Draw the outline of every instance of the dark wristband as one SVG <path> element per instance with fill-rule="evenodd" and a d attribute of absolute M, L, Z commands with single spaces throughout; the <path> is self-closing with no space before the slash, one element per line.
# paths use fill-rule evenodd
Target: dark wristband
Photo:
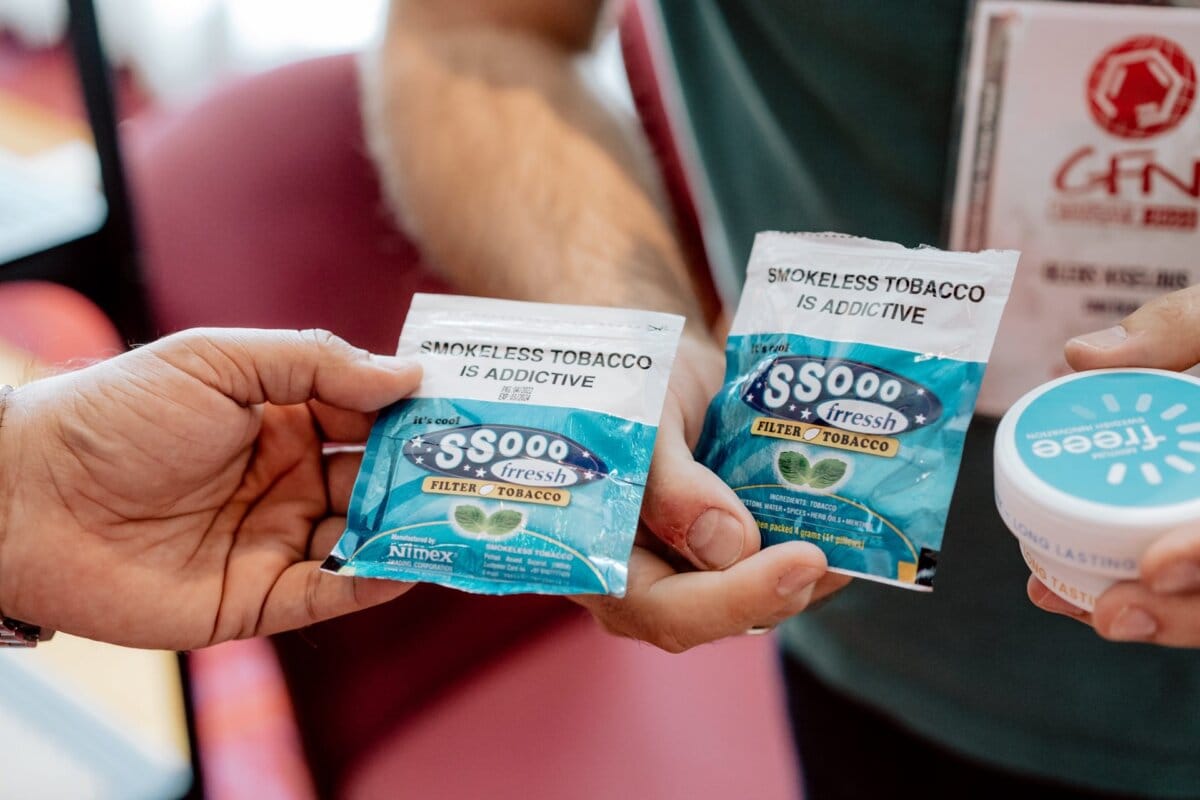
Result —
<path fill-rule="evenodd" d="M 41 627 L 0 615 L 0 647 L 34 647 L 40 641 L 47 640 L 52 636 L 52 632 L 43 633 Z M 15 389 L 12 385 L 0 385 L 0 428 L 2 428 L 6 410 L 8 397 Z"/>
<path fill-rule="evenodd" d="M 7 617 L 0 617 L 0 647 L 35 647 L 39 641 L 50 639 L 52 635 L 44 635 L 41 627 Z"/>

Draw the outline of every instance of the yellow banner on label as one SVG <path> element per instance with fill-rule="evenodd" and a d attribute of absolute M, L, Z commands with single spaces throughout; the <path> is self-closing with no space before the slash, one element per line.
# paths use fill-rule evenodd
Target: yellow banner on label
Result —
<path fill-rule="evenodd" d="M 900 443 L 897 438 L 860 433 L 825 426 L 758 416 L 752 423 L 751 434 L 806 443 L 863 453 L 892 459 L 899 453 Z"/>
<path fill-rule="evenodd" d="M 571 499 L 571 492 L 565 489 L 552 487 L 535 487 L 463 478 L 439 477 L 426 477 L 422 484 L 422 491 L 426 493 L 480 497 L 490 499 L 558 506 L 567 506 Z"/>

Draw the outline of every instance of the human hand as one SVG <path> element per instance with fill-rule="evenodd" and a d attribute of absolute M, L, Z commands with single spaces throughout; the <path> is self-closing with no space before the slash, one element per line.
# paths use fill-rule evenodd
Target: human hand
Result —
<path fill-rule="evenodd" d="M 1030 599 L 1043 610 L 1073 618 L 1092 626 L 1102 637 L 1115 641 L 1138 641 L 1178 647 L 1200 647 L 1200 523 L 1176 530 L 1153 543 L 1145 552 L 1139 564 L 1139 580 L 1117 583 L 1097 598 L 1094 611 L 1090 614 L 1060 598 L 1031 575 L 1027 589 Z"/>
<path fill-rule="evenodd" d="M 1093 627 L 1103 637 L 1117 641 L 1139 641 L 1181 647 L 1200 647 L 1200 523 L 1176 530 L 1150 545 L 1139 563 L 1139 580 L 1118 583 L 1097 598 L 1094 611 L 1089 614 L 1059 598 L 1033 576 L 1026 589 L 1031 600 L 1044 610 L 1069 616 Z M 1121 367 L 1147 367 L 1174 370 L 1186 370 L 1200 361 L 1200 287 L 1193 287 L 1152 300 L 1115 327 L 1073 339 L 1066 346 L 1067 360 L 1075 370 Z"/>
<path fill-rule="evenodd" d="M 4 614 L 53 629 L 123 645 L 182 650 L 294 628 L 386 601 L 406 592 L 410 584 L 331 576 L 318 568 L 341 532 L 361 453 L 322 453 L 322 443 L 364 442 L 376 410 L 405 396 L 420 382 L 419 367 L 390 357 L 374 356 L 322 331 L 213 330 L 181 333 L 85 369 L 28 384 L 9 395 L 0 431 L 0 607 Z"/>
<path fill-rule="evenodd" d="M 728 485 L 692 457 L 708 404 L 721 385 L 724 355 L 709 337 L 687 332 L 681 341 L 664 406 L 642 512 L 643 528 L 630 560 L 628 590 L 624 599 L 599 596 L 576 597 L 610 632 L 649 642 L 669 652 L 680 652 L 697 645 L 744 632 L 753 627 L 772 626 L 849 583 L 850 578 L 828 572 L 824 553 L 813 544 L 798 542 L 773 546 L 760 552 L 760 534 L 752 516 Z M 703 571 L 676 568 L 682 557 Z"/>

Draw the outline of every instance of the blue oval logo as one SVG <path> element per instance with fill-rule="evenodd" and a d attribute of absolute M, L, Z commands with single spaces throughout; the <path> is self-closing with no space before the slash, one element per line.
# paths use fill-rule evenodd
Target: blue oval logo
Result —
<path fill-rule="evenodd" d="M 508 425 L 474 425 L 447 429 L 415 436 L 405 440 L 403 453 L 410 462 L 421 469 L 445 475 L 539 487 L 567 487 L 600 479 L 607 475 L 607 467 L 601 459 L 570 438 L 542 429 Z"/>
<path fill-rule="evenodd" d="M 932 424 L 940 418 L 942 411 L 941 401 L 923 386 L 882 368 L 854 361 L 784 354 L 772 360 L 749 381 L 742 390 L 742 400 L 753 408 L 769 415 L 798 421 L 825 425 L 855 432 L 891 435 Z"/>

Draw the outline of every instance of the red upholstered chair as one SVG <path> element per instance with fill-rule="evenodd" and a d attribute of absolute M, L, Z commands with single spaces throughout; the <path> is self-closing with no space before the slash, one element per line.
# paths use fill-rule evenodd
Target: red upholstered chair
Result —
<path fill-rule="evenodd" d="M 322 796 L 379 797 L 599 798 L 615 796 L 662 798 L 793 797 L 797 784 L 771 643 L 765 636 L 722 644 L 677 657 L 603 635 L 592 621 L 565 600 L 540 597 L 486 598 L 421 585 L 395 603 L 274 639 L 317 790 Z M 421 268 L 419 254 L 390 224 L 362 144 L 353 60 L 339 56 L 301 64 L 227 86 L 188 110 L 145 122 L 133 132 L 129 162 L 154 312 L 163 332 L 196 325 L 322 326 L 377 351 L 393 350 L 411 292 L 445 288 Z"/>
<path fill-rule="evenodd" d="M 59 284 L 39 281 L 19 281 L 0 284 L 0 342 L 12 349 L 29 355 L 32 361 L 49 368 L 71 366 L 109 357 L 123 351 L 124 346 L 108 318 L 94 305 L 80 294 Z"/>

